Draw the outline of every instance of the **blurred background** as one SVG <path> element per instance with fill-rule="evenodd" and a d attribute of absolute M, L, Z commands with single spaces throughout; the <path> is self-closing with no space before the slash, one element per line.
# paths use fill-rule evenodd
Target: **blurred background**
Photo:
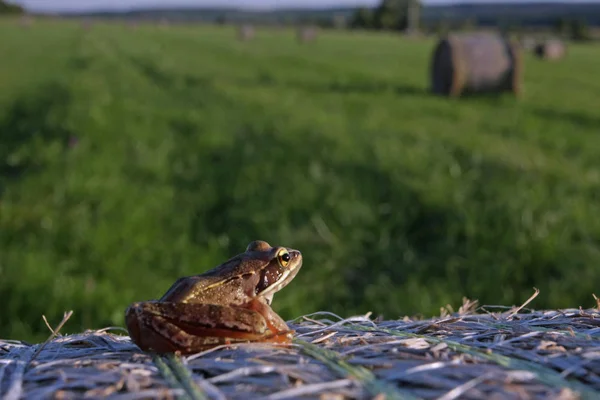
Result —
<path fill-rule="evenodd" d="M 258 239 L 302 250 L 305 262 L 295 281 L 275 296 L 273 308 L 287 319 L 324 309 L 346 316 L 368 313 L 390 319 L 416 315 L 435 316 L 447 303 L 458 309 L 464 296 L 484 304 L 520 305 L 539 287 L 535 308 L 592 307 L 600 288 L 600 4 L 592 2 L 473 2 L 388 0 L 360 1 L 239 0 L 218 6 L 201 0 L 176 2 L 104 1 L 31 0 L 0 3 L 0 338 L 40 341 L 49 335 L 41 315 L 56 325 L 65 310 L 75 310 L 64 332 L 123 325 L 124 310 L 131 302 L 159 298 L 177 278 L 203 272 L 242 252 L 250 241 Z"/>

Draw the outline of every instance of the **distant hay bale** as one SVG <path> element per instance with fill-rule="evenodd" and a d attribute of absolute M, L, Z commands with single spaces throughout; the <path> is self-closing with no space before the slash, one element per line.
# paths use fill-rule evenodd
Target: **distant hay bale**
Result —
<path fill-rule="evenodd" d="M 88 19 L 84 19 L 81 23 L 81 28 L 87 31 L 88 31 L 92 28 L 93 24 L 93 22 L 92 21 Z"/>
<path fill-rule="evenodd" d="M 163 18 L 159 19 L 157 24 L 160 29 L 168 29 L 170 25 L 170 21 L 166 18 Z"/>
<path fill-rule="evenodd" d="M 339 29 L 345 29 L 348 25 L 348 17 L 344 14 L 335 14 L 332 19 L 332 23 L 334 28 Z"/>
<path fill-rule="evenodd" d="M 318 33 L 316 27 L 302 27 L 298 29 L 297 34 L 297 38 L 300 43 L 305 43 L 315 41 Z"/>
<path fill-rule="evenodd" d="M 521 92 L 522 66 L 522 57 L 519 45 L 499 35 L 487 33 L 465 34 L 452 34 L 442 38 L 436 47 L 433 54 L 430 72 L 432 91 L 436 94 L 457 97 L 464 93 L 480 93 L 484 92 L 495 93 L 510 91 L 517 95 Z"/>
<path fill-rule="evenodd" d="M 26 14 L 22 16 L 21 17 L 19 21 L 19 25 L 24 28 L 29 28 L 34 22 L 33 17 L 32 17 L 29 15 Z"/>
<path fill-rule="evenodd" d="M 522 37 L 520 41 L 522 48 L 528 51 L 532 51 L 534 50 L 536 46 L 536 42 L 534 38 L 529 36 L 525 37 Z"/>
<path fill-rule="evenodd" d="M 564 57 L 566 53 L 566 45 L 562 41 L 555 39 L 550 39 L 536 45 L 534 51 L 535 55 L 543 59 L 552 60 L 556 60 L 560 59 Z"/>
<path fill-rule="evenodd" d="M 247 41 L 252 40 L 255 36 L 255 31 L 253 26 L 251 25 L 245 24 L 239 27 L 238 26 L 237 36 L 240 41 Z"/>

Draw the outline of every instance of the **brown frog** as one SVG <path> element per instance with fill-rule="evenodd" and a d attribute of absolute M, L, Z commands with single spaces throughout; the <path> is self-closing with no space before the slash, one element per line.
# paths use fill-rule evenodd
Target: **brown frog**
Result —
<path fill-rule="evenodd" d="M 295 277 L 302 265 L 302 256 L 300 251 L 284 247 L 271 247 L 267 242 L 258 240 L 250 243 L 245 252 L 237 255 L 211 270 L 201 274 L 178 279 L 158 301 L 135 302 L 127 308 L 125 315 L 127 328 L 134 343 L 143 350 L 159 353 L 178 352 L 184 354 L 194 353 L 218 345 L 254 341 L 281 343 L 291 342 L 293 332 L 281 318 L 270 307 L 274 294 L 283 288 Z"/>

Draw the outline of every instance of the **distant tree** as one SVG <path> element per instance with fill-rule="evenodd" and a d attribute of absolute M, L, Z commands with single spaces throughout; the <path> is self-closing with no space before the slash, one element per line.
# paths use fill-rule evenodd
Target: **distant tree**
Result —
<path fill-rule="evenodd" d="M 368 9 L 362 8 L 357 9 L 350 24 L 351 27 L 360 28 L 371 28 L 381 30 L 403 30 L 407 29 L 409 22 L 409 8 L 412 6 L 416 7 L 417 12 L 421 6 L 420 0 L 381 0 L 381 3 L 372 11 Z"/>
<path fill-rule="evenodd" d="M 561 35 L 565 35 L 568 34 L 569 28 L 569 21 L 566 17 L 561 17 L 556 20 L 556 21 L 554 25 L 554 28 L 557 34 Z"/>
<path fill-rule="evenodd" d="M 324 17 L 317 15 L 305 15 L 307 16 L 302 16 L 296 19 L 293 23 L 293 25 L 304 26 L 317 26 L 323 28 L 329 28 L 333 26 L 333 22 L 331 18 Z"/>
<path fill-rule="evenodd" d="M 317 18 L 315 19 L 313 24 L 322 28 L 333 28 L 335 27 L 333 18 L 321 17 L 323 18 Z"/>
<path fill-rule="evenodd" d="M 373 13 L 370 9 L 363 7 L 356 9 L 350 21 L 350 27 L 356 29 L 369 29 L 373 27 Z"/>
<path fill-rule="evenodd" d="M 0 14 L 21 14 L 25 12 L 25 10 L 21 7 L 15 4 L 8 3 L 4 0 L 0 0 Z"/>
<path fill-rule="evenodd" d="M 309 17 L 302 19 L 299 21 L 299 25 L 317 26 L 323 28 L 332 28 L 333 26 L 333 21 L 331 18 L 321 17 Z"/>
<path fill-rule="evenodd" d="M 570 25 L 570 36 L 572 40 L 579 41 L 591 40 L 591 35 L 588 24 L 583 20 L 573 20 Z"/>
<path fill-rule="evenodd" d="M 511 19 L 500 17 L 497 21 L 497 25 L 498 29 L 502 35 L 505 35 L 510 34 L 511 30 L 512 32 L 512 27 L 513 27 Z"/>
<path fill-rule="evenodd" d="M 515 34 L 522 31 L 522 29 L 521 24 L 517 21 L 507 20 L 509 21 L 505 21 L 501 24 L 499 28 L 501 33 L 505 35 L 510 35 Z"/>
<path fill-rule="evenodd" d="M 465 19 L 464 19 L 461 24 L 461 29 L 463 30 L 470 31 L 476 29 L 478 26 L 478 22 L 476 18 L 474 17 L 470 17 Z"/>
<path fill-rule="evenodd" d="M 374 26 L 376 29 L 387 30 L 405 30 L 408 24 L 408 9 L 410 0 L 382 0 L 378 7 L 374 10 Z"/>
<path fill-rule="evenodd" d="M 347 24 L 347 19 L 345 15 L 341 14 L 337 14 L 332 17 L 332 18 L 331 22 L 333 27 L 337 29 L 341 29 L 346 28 Z"/>
<path fill-rule="evenodd" d="M 227 22 L 227 17 L 223 14 L 219 14 L 215 19 L 215 23 L 218 25 L 225 25 Z"/>
<path fill-rule="evenodd" d="M 451 25 L 449 21 L 445 19 L 441 19 L 440 21 L 436 22 L 433 26 L 432 31 L 439 36 L 443 36 L 448 34 L 449 33 L 451 29 Z"/>

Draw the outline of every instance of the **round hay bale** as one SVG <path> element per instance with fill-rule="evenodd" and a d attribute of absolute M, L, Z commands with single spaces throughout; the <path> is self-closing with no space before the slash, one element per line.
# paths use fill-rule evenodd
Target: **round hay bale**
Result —
<path fill-rule="evenodd" d="M 311 42 L 315 40 L 316 40 L 317 35 L 317 31 L 316 27 L 301 27 L 297 32 L 297 38 L 299 42 L 304 43 Z"/>
<path fill-rule="evenodd" d="M 248 41 L 254 38 L 255 34 L 254 26 L 246 24 L 241 26 L 238 29 L 237 35 L 239 40 L 244 41 Z"/>
<path fill-rule="evenodd" d="M 566 45 L 562 41 L 555 39 L 550 39 L 536 45 L 534 51 L 535 54 L 540 58 L 550 60 L 556 60 L 560 59 L 564 57 L 566 53 Z"/>
<path fill-rule="evenodd" d="M 435 48 L 432 59 L 430 74 L 432 91 L 436 94 L 457 97 L 464 93 L 497 93 L 509 91 L 517 95 L 521 92 L 522 68 L 522 57 L 519 45 L 499 35 L 488 33 L 467 33 L 465 34 L 452 34 L 442 38 Z"/>
<path fill-rule="evenodd" d="M 21 27 L 27 28 L 31 27 L 34 22 L 33 18 L 29 15 L 25 14 L 26 15 L 21 16 L 19 23 Z"/>
<path fill-rule="evenodd" d="M 334 14 L 334 15 L 332 19 L 332 24 L 335 29 L 345 29 L 348 25 L 348 17 L 344 14 Z"/>
<path fill-rule="evenodd" d="M 88 31 L 93 27 L 93 21 L 92 21 L 89 19 L 85 19 L 81 22 L 81 26 L 83 30 Z"/>
<path fill-rule="evenodd" d="M 158 27 L 165 30 L 169 28 L 170 24 L 170 20 L 164 17 L 158 20 Z"/>

